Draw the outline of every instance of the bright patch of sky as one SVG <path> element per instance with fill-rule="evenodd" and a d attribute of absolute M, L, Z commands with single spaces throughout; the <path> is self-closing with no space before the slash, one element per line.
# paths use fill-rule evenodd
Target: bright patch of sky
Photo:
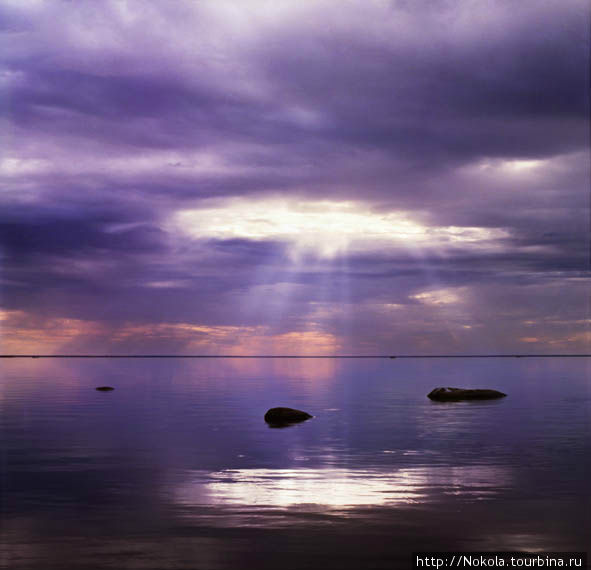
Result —
<path fill-rule="evenodd" d="M 345 201 L 299 201 L 275 199 L 248 200 L 244 199 L 230 199 L 216 205 L 200 209 L 182 210 L 172 215 L 171 224 L 175 229 L 196 239 L 212 239 L 225 240 L 236 239 L 281 241 L 289 244 L 291 254 L 296 257 L 302 254 L 315 254 L 320 257 L 331 258 L 350 251 L 370 251 L 395 246 L 438 248 L 453 243 L 477 247 L 508 235 L 503 229 L 491 228 L 446 226 L 428 226 L 412 218 L 404 212 L 381 212 L 372 210 L 361 202 Z"/>

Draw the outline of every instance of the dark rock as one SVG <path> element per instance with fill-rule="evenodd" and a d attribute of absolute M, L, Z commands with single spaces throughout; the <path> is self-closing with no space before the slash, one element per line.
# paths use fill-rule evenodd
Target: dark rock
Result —
<path fill-rule="evenodd" d="M 493 399 L 505 397 L 507 394 L 491 389 L 467 389 L 447 387 L 437 387 L 426 396 L 432 400 L 441 401 L 477 400 L 486 399 Z"/>
<path fill-rule="evenodd" d="M 270 423 L 268 424 L 283 425 L 301 422 L 313 417 L 313 416 L 303 411 L 285 407 L 275 407 L 277 408 L 272 408 L 267 411 L 264 417 L 265 422 Z"/>
<path fill-rule="evenodd" d="M 96 390 L 99 391 L 113 391 L 114 389 L 113 387 L 107 386 L 99 386 L 101 387 L 96 387 Z"/>

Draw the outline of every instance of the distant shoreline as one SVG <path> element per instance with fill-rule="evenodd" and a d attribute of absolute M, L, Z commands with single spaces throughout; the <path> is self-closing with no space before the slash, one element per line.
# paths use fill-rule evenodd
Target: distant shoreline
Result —
<path fill-rule="evenodd" d="M 186 358 L 209 359 L 424 359 L 447 358 L 590 358 L 591 354 L 488 354 L 466 355 L 448 355 L 444 354 L 438 355 L 169 355 L 165 354 L 145 355 L 115 355 L 99 354 L 95 355 L 87 354 L 82 355 L 70 354 L 56 354 L 52 355 L 42 354 L 11 354 L 9 355 L 0 355 L 0 358 L 98 358 L 105 359 L 128 358 Z"/>

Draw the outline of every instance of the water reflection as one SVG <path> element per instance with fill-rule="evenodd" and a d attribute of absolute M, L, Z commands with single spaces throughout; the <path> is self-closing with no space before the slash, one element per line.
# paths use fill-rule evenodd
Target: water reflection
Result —
<path fill-rule="evenodd" d="M 337 359 L 323 358 L 266 358 L 261 359 L 253 358 L 230 358 L 226 360 L 201 361 L 200 364 L 210 365 L 218 371 L 225 371 L 230 374 L 238 374 L 244 377 L 253 377 L 271 375 L 284 381 L 295 381 L 309 383 L 311 388 L 316 383 L 331 383 L 335 381 L 337 372 L 343 363 Z"/>
<path fill-rule="evenodd" d="M 308 506 L 310 510 L 344 510 L 361 507 L 407 505 L 430 502 L 452 496 L 473 500 L 481 500 L 491 498 L 511 486 L 512 478 L 510 470 L 501 466 L 476 465 L 472 466 L 445 466 L 399 469 L 392 471 L 372 469 L 320 468 L 274 469 L 235 469 L 216 472 L 192 471 L 187 474 L 187 479 L 176 486 L 172 499 L 177 506 L 192 507 L 207 505 L 236 506 L 255 505 L 259 507 L 287 508 L 299 506 Z"/>
<path fill-rule="evenodd" d="M 581 359 L 509 360 L 391 360 L 91 359 L 71 360 L 28 359 L 3 362 L 0 389 L 3 500 L 0 563 L 16 570 L 96 568 L 96 559 L 102 568 L 302 568 L 326 555 L 325 568 L 404 568 L 412 550 L 584 550 L 589 543 L 589 368 Z M 510 395 L 501 402 L 434 404 L 425 396 L 437 385 L 496 388 Z M 263 418 L 266 409 L 284 404 L 311 412 L 316 418 L 287 430 L 269 430 Z M 94 389 L 102 384 L 117 387 L 107 398 Z"/>

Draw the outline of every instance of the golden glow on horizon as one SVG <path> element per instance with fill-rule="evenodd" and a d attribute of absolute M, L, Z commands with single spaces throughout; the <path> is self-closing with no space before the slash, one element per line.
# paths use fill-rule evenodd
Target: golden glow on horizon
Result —
<path fill-rule="evenodd" d="M 62 347 L 67 346 L 78 338 L 95 338 L 105 331 L 105 327 L 98 322 L 66 318 L 51 318 L 41 320 L 30 315 L 23 311 L 16 310 L 12 311 L 0 310 L 0 354 L 51 354 L 58 353 Z"/>
<path fill-rule="evenodd" d="M 521 342 L 530 343 L 538 343 L 541 347 L 546 345 L 559 348 L 562 347 L 566 348 L 573 346 L 580 345 L 582 350 L 588 352 L 588 348 L 591 344 L 591 331 L 582 331 L 571 333 L 559 338 L 554 338 L 547 334 L 544 326 L 541 331 L 544 333 L 537 337 L 524 337 L 517 339 Z"/>
<path fill-rule="evenodd" d="M 167 352 L 177 354 L 200 354 L 240 356 L 260 355 L 329 356 L 344 354 L 376 352 L 373 346 L 360 341 L 352 348 L 343 337 L 317 329 L 320 323 L 308 323 L 308 330 L 275 333 L 270 326 L 212 326 L 195 323 L 131 323 L 116 325 L 88 320 L 64 318 L 44 318 L 18 310 L 0 310 L 0 354 L 134 354 Z M 579 328 L 588 326 L 588 319 L 576 319 L 572 321 L 560 320 L 558 329 L 553 333 L 548 328 L 552 323 L 539 322 L 539 330 L 533 328 L 535 323 L 529 320 L 508 334 L 507 341 L 533 344 L 553 350 L 560 349 L 585 352 L 591 342 L 591 332 Z M 479 327 L 482 331 L 485 324 L 467 321 L 462 311 L 463 288 L 426 291 L 413 296 L 418 302 L 444 312 L 449 317 L 449 311 L 461 311 L 452 318 L 451 325 L 465 331 Z M 298 371 L 290 364 L 286 364 L 292 374 L 328 377 L 332 372 L 329 366 L 311 364 L 309 369 Z M 421 330 L 431 330 L 432 321 L 423 321 L 427 317 L 410 313 L 403 317 Z M 413 305 L 375 305 L 382 310 L 403 311 Z M 428 352 L 438 351 L 425 338 L 419 349 Z M 565 325 L 570 325 L 568 332 L 563 331 Z M 421 340 L 414 334 L 415 340 Z"/>
<path fill-rule="evenodd" d="M 163 323 L 161 324 L 133 325 L 124 326 L 114 334 L 113 341 L 120 343 L 130 339 L 146 338 L 156 340 L 178 339 L 185 351 L 198 353 L 202 351 L 213 354 L 218 353 L 238 356 L 251 354 L 304 355 L 332 355 L 338 353 L 340 344 L 334 335 L 317 331 L 295 331 L 278 334 L 271 333 L 266 326 L 209 326 L 186 323 Z"/>
<path fill-rule="evenodd" d="M 0 354 L 59 354 L 65 351 L 69 353 L 107 353 L 111 354 L 130 353 L 161 352 L 159 346 L 175 346 L 172 352 L 180 354 L 225 354 L 234 356 L 267 354 L 282 355 L 320 355 L 329 356 L 338 354 L 341 348 L 341 341 L 336 335 L 315 330 L 293 331 L 282 333 L 273 333 L 268 326 L 211 326 L 192 323 L 149 323 L 135 324 L 131 323 L 115 326 L 93 321 L 63 318 L 37 319 L 23 311 L 0 310 Z"/>

